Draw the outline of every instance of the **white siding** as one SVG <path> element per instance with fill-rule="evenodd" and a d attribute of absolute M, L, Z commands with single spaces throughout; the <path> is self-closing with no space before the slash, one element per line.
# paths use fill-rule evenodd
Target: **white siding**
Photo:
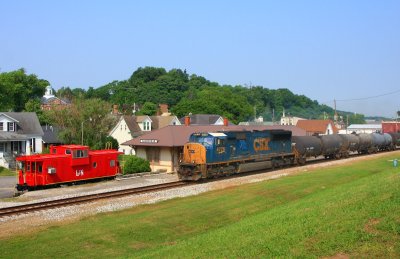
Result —
<path fill-rule="evenodd" d="M 121 119 L 110 133 L 110 136 L 114 138 L 118 141 L 119 147 L 118 151 L 124 152 L 124 154 L 129 155 L 135 155 L 135 151 L 129 146 L 122 146 L 121 144 L 132 139 L 131 132 L 130 132 L 125 120 Z"/>

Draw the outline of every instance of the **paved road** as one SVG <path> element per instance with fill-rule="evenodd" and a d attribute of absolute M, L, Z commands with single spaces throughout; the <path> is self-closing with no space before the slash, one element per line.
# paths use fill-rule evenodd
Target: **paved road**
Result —
<path fill-rule="evenodd" d="M 0 199 L 4 198 L 8 198 L 13 197 L 14 193 L 15 186 L 16 182 L 16 177 L 14 176 L 1 176 L 0 179 Z"/>

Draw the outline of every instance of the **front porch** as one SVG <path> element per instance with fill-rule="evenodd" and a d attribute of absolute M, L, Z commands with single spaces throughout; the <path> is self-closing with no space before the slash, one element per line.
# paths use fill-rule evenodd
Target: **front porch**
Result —
<path fill-rule="evenodd" d="M 35 140 L 23 135 L 16 134 L 7 132 L 0 132 L 0 166 L 11 169 L 15 169 L 16 165 L 15 158 L 20 155 L 30 154 L 36 151 L 35 144 Z"/>

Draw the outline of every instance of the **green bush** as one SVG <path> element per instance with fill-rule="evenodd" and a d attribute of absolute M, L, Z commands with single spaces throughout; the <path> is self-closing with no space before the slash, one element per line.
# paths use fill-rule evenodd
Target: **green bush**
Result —
<path fill-rule="evenodd" d="M 124 156 L 123 173 L 124 174 L 130 174 L 144 172 L 150 172 L 151 170 L 149 161 L 146 160 L 138 157 L 136 156 Z"/>

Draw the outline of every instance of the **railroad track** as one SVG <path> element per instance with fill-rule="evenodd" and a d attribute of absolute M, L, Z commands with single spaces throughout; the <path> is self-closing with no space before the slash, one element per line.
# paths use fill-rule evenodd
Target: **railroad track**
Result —
<path fill-rule="evenodd" d="M 0 208 L 0 218 L 6 216 L 10 216 L 43 210 L 74 205 L 91 202 L 99 200 L 120 197 L 135 194 L 145 193 L 157 191 L 170 189 L 190 184 L 185 182 L 178 181 L 168 183 L 153 185 L 140 187 L 127 189 L 114 191 L 102 193 L 86 195 L 77 197 L 68 198 L 49 201 L 29 204 L 14 206 L 12 207 Z"/>

